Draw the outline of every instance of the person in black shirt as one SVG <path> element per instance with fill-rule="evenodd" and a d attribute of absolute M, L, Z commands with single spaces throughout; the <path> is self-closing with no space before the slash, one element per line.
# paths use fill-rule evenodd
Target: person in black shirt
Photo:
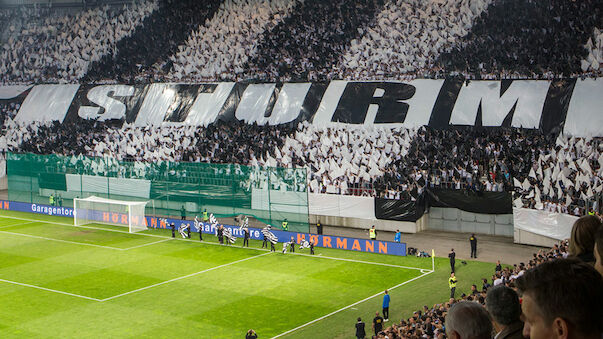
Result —
<path fill-rule="evenodd" d="M 191 229 L 190 224 L 187 224 L 187 236 L 189 240 L 191 237 Z"/>
<path fill-rule="evenodd" d="M 290 246 L 290 252 L 293 253 L 295 252 L 295 241 L 293 236 L 291 237 Z"/>
<path fill-rule="evenodd" d="M 471 254 L 471 258 L 477 258 L 476 252 L 477 250 L 477 239 L 475 236 L 475 234 L 472 234 L 469 240 L 470 240 Z"/>
<path fill-rule="evenodd" d="M 356 329 L 356 335 L 357 339 L 363 339 L 366 337 L 365 328 L 365 323 L 363 322 L 362 321 L 360 317 L 358 317 L 357 322 L 355 325 Z"/>
<path fill-rule="evenodd" d="M 243 228 L 244 234 L 244 239 L 243 246 L 245 246 L 249 247 L 249 243 L 250 233 L 248 229 L 249 228 Z"/>
<path fill-rule="evenodd" d="M 501 272 L 502 270 L 502 266 L 499 259 L 498 261 L 497 259 L 497 263 L 495 268 L 495 272 Z"/>
<path fill-rule="evenodd" d="M 310 251 L 311 253 L 309 254 L 313 255 L 315 254 L 314 251 L 314 242 L 312 241 L 310 241 Z"/>
<path fill-rule="evenodd" d="M 373 322 L 372 326 L 374 330 L 375 335 L 376 337 L 381 330 L 382 330 L 383 326 L 384 319 L 379 315 L 379 312 L 376 312 L 376 315 L 374 319 L 373 318 Z"/>
<path fill-rule="evenodd" d="M 218 239 L 220 244 L 223 244 L 223 227 L 221 224 L 218 228 L 217 233 Z"/>
<path fill-rule="evenodd" d="M 322 226 L 320 222 L 317 222 L 317 226 L 316 224 L 317 230 L 317 234 L 322 235 L 323 229 L 322 231 Z"/>
<path fill-rule="evenodd" d="M 173 221 L 170 225 L 172 233 L 172 238 L 175 238 L 175 224 Z"/>
<path fill-rule="evenodd" d="M 258 337 L 256 333 L 253 329 L 250 329 L 246 334 L 246 335 L 245 339 L 257 339 Z"/>
<path fill-rule="evenodd" d="M 456 253 L 455 255 L 454 249 L 451 249 L 451 252 L 448 256 L 450 260 L 451 272 L 455 272 L 455 259 Z"/>

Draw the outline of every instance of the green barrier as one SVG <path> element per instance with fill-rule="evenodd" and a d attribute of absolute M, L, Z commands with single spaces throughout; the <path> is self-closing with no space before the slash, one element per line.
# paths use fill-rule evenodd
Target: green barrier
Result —
<path fill-rule="evenodd" d="M 119 161 L 113 158 L 8 153 L 7 157 L 8 199 L 14 201 L 72 207 L 72 198 L 83 198 L 93 195 L 110 199 L 134 201 L 148 201 L 146 215 L 181 217 L 183 207 L 186 219 L 193 219 L 196 214 L 200 219 L 204 210 L 220 218 L 235 217 L 244 214 L 262 223 L 279 227 L 284 219 L 288 219 L 290 231 L 309 232 L 308 215 L 307 168 L 259 168 L 234 164 L 215 164 L 159 161 L 155 162 Z"/>

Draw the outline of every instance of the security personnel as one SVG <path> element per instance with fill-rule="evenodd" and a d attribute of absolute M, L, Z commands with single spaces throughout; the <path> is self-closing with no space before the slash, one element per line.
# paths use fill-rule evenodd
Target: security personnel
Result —
<path fill-rule="evenodd" d="M 369 231 L 369 236 L 371 240 L 376 240 L 376 230 L 374 224 Z"/>
<path fill-rule="evenodd" d="M 451 253 L 449 253 L 449 257 L 451 269 L 451 272 L 455 273 L 455 259 L 456 253 L 455 255 L 454 249 L 451 249 Z"/>
<path fill-rule="evenodd" d="M 54 206 L 54 196 L 52 193 L 49 198 L 49 204 L 52 206 Z"/>
<path fill-rule="evenodd" d="M 450 298 L 454 298 L 455 291 L 457 282 L 454 271 L 453 273 L 452 271 L 448 284 L 449 282 L 450 294 Z"/>
<path fill-rule="evenodd" d="M 475 234 L 471 234 L 470 240 L 471 254 L 471 258 L 477 258 L 476 252 L 477 246 L 477 240 L 475 236 Z"/>
<path fill-rule="evenodd" d="M 316 229 L 317 227 L 317 234 L 322 235 L 323 233 L 322 226 L 320 222 L 317 222 Z"/>
<path fill-rule="evenodd" d="M 285 218 L 283 222 L 282 223 L 282 227 L 283 231 L 288 231 L 288 222 L 286 218 Z"/>
<path fill-rule="evenodd" d="M 205 208 L 202 214 L 202 221 L 206 223 L 207 222 L 209 221 L 208 213 Z"/>
<path fill-rule="evenodd" d="M 186 218 L 186 210 L 183 204 L 180 211 L 181 213 L 181 220 L 185 220 Z"/>

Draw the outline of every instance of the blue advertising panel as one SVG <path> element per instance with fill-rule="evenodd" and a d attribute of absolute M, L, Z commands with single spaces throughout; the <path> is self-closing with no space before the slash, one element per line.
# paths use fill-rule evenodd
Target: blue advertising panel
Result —
<path fill-rule="evenodd" d="M 279 242 L 287 242 L 292 239 L 299 244 L 303 239 L 314 243 L 316 247 L 331 248 L 354 251 L 385 254 L 402 256 L 406 256 L 406 244 L 393 242 L 372 240 L 326 235 L 320 235 L 305 233 L 289 232 L 275 229 L 271 229 L 272 233 L 277 237 Z M 10 210 L 24 212 L 30 212 L 54 216 L 73 217 L 73 209 L 68 207 L 63 207 L 8 201 L 0 200 L 0 209 Z M 189 224 L 192 232 L 200 232 L 194 225 L 194 221 L 167 218 L 165 222 L 156 217 L 146 216 L 145 219 L 147 227 L 168 229 L 172 221 L 177 229 L 183 224 Z M 111 212 L 93 211 L 89 211 L 92 212 L 87 218 L 104 222 L 128 224 L 128 218 L 127 214 Z M 263 236 L 260 229 L 249 227 L 250 239 L 262 240 Z M 238 226 L 228 225 L 222 225 L 230 229 L 233 236 L 238 237 L 243 237 L 243 232 Z M 200 223 L 202 233 L 215 234 L 215 228 L 208 223 Z"/>

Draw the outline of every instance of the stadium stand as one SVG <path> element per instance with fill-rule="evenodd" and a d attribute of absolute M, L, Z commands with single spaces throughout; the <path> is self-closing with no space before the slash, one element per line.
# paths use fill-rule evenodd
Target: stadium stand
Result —
<path fill-rule="evenodd" d="M 33 8 L 25 7 L 13 10 L 21 15 L 20 26 L 10 26 L 11 33 L 0 54 L 0 83 L 8 84 L 21 83 L 53 83 L 76 82 L 86 74 L 91 63 L 100 60 L 103 55 L 116 53 L 117 43 L 127 36 L 157 7 L 158 1 L 138 1 L 129 6 L 117 7 L 104 6 L 81 11 L 59 15 L 49 8 Z"/>
<path fill-rule="evenodd" d="M 161 74 L 169 69 L 168 57 L 176 53 L 178 46 L 183 45 L 190 34 L 207 20 L 213 17 L 220 3 L 216 1 L 203 1 L 189 0 L 183 1 L 169 0 L 159 2 L 156 10 L 139 26 L 131 31 L 129 36 L 119 41 L 116 46 L 116 53 L 106 55 L 96 63 L 91 65 L 85 78 L 86 81 L 105 81 L 148 82 L 156 79 L 156 74 Z"/>
<path fill-rule="evenodd" d="M 459 44 L 441 56 L 438 64 L 446 69 L 473 74 L 477 78 L 551 78 L 563 76 L 574 76 L 582 74 L 581 60 L 588 56 L 588 51 L 583 47 L 600 21 L 601 15 L 597 1 L 565 1 L 561 0 L 543 1 L 532 0 L 519 2 L 511 0 L 495 1 L 476 21 L 473 27 Z M 595 75 L 600 74 L 598 65 L 592 68 Z"/>
<path fill-rule="evenodd" d="M 124 7 L 105 6 L 59 14 L 48 8 L 26 7 L 0 11 L 0 16 L 11 17 L 0 28 L 9 35 L 0 52 L 0 84 L 63 82 L 147 82 L 157 80 L 191 81 L 260 80 L 405 79 L 459 75 L 469 78 L 536 78 L 563 75 L 598 75 L 601 56 L 600 12 L 594 1 L 567 2 L 459 1 L 283 1 L 230 0 L 221 2 L 140 0 Z M 90 121 L 82 123 L 34 123 L 23 126 L 12 121 L 20 105 L 13 103 L 0 105 L 3 127 L 0 147 L 5 151 L 103 156 L 139 161 L 195 161 L 283 167 L 308 166 L 311 174 L 309 186 L 311 192 L 373 196 L 414 201 L 426 186 L 478 191 L 517 191 L 516 206 L 583 214 L 586 200 L 602 191 L 601 139 L 561 139 L 532 130 L 435 130 L 428 128 L 414 130 L 362 127 L 355 129 L 332 126 L 319 128 L 306 123 L 271 126 L 219 122 L 210 127 L 139 127 Z M 550 188 L 544 180 L 550 170 Z M 503 41 L 493 48 L 491 40 Z M 556 167 L 563 175 L 553 175 Z"/>
<path fill-rule="evenodd" d="M 178 52 L 169 58 L 173 65 L 172 71 L 167 75 L 168 79 L 179 80 L 184 79 L 198 81 L 233 80 L 244 72 L 244 68 L 249 59 L 258 54 L 258 43 L 264 32 L 271 30 L 289 16 L 293 9 L 300 2 L 279 0 L 261 2 L 246 0 L 227 0 L 222 3 L 215 15 L 196 31 L 192 32 L 184 46 L 179 46 Z"/>

